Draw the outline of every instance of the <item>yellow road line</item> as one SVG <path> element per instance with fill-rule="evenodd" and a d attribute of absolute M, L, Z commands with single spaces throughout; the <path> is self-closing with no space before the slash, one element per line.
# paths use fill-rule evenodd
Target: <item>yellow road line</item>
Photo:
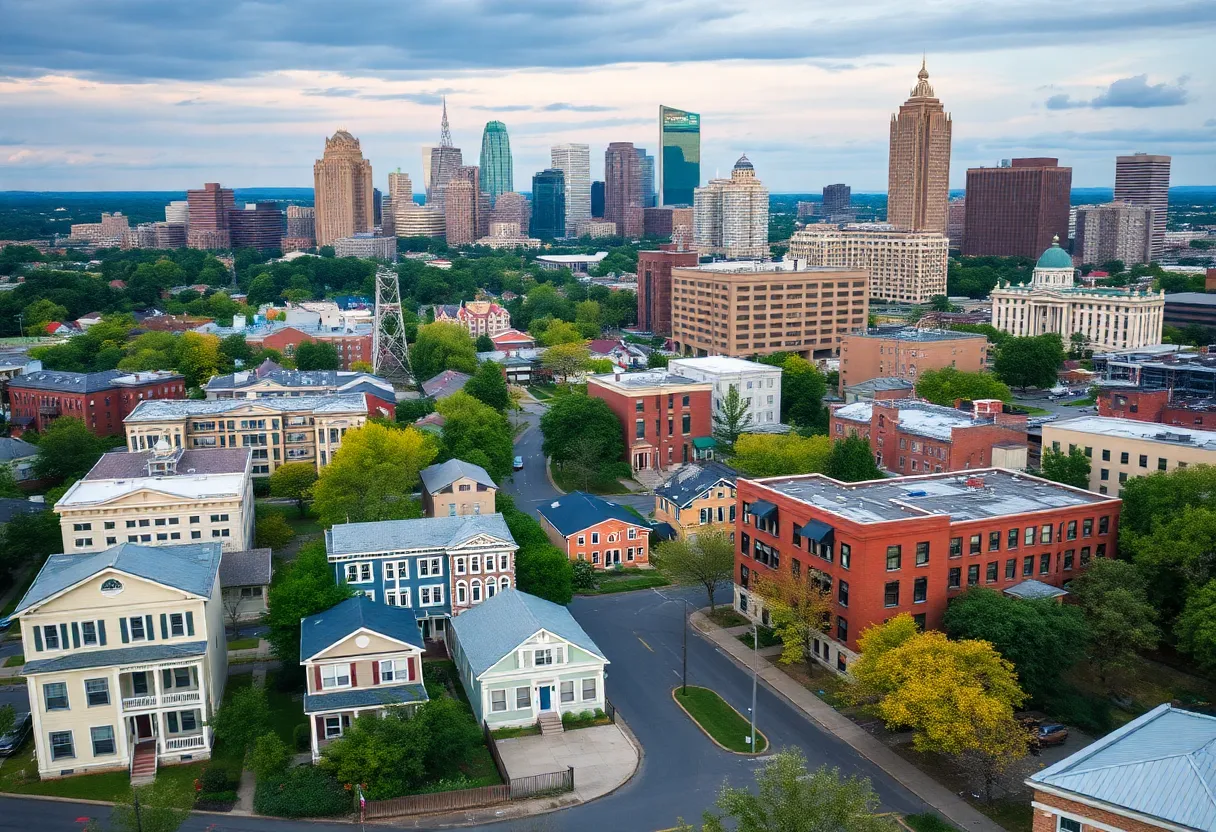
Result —
<path fill-rule="evenodd" d="M 639 635 L 637 638 L 646 649 L 653 653 L 654 651 Z"/>

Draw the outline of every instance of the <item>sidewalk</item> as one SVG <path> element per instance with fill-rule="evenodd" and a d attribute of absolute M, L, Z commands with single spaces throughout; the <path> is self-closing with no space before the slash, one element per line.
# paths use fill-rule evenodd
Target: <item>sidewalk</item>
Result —
<path fill-rule="evenodd" d="M 758 661 L 758 676 L 770 687 L 821 727 L 844 741 L 960 828 L 972 832 L 1004 832 L 1003 828 L 886 746 L 779 669 L 762 654 Z M 694 628 L 744 667 L 750 669 L 753 661 L 753 651 L 728 632 L 709 621 L 701 612 L 693 612 L 690 619 Z"/>
<path fill-rule="evenodd" d="M 231 811 L 232 815 L 252 816 L 254 796 L 256 781 L 254 773 L 250 770 L 246 769 L 241 771 L 238 789 L 238 801 Z M 265 685 L 267 668 L 264 663 L 253 666 L 251 685 L 256 688 L 263 688 Z M 263 640 L 262 645 L 267 644 Z"/>

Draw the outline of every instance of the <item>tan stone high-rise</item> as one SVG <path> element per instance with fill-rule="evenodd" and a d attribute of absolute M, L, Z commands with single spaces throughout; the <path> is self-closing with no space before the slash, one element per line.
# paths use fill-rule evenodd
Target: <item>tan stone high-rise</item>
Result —
<path fill-rule="evenodd" d="M 483 200 L 480 188 L 480 172 L 478 166 L 461 166 L 455 171 L 446 188 L 444 207 L 447 244 L 452 246 L 471 244 L 482 236 L 484 216 L 486 229 L 488 229 L 488 197 Z"/>
<path fill-rule="evenodd" d="M 370 162 L 363 157 L 359 140 L 343 129 L 326 140 L 323 157 L 314 164 L 315 216 L 316 241 L 318 246 L 332 245 L 335 240 L 371 230 L 374 224 L 374 201 L 372 168 Z"/>
<path fill-rule="evenodd" d="M 917 83 L 911 92 L 911 96 L 891 118 L 887 222 L 902 228 L 946 233 L 952 122 L 928 81 L 929 75 L 923 63 Z"/>

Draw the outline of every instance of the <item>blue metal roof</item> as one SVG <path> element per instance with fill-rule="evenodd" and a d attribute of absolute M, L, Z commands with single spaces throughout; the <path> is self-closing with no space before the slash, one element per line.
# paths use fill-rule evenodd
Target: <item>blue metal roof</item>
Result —
<path fill-rule="evenodd" d="M 424 649 L 424 645 L 413 611 L 409 609 L 379 604 L 362 595 L 356 595 L 321 613 L 304 618 L 301 623 L 301 661 L 308 660 L 345 638 L 363 629 Z"/>
<path fill-rule="evenodd" d="M 221 561 L 221 543 L 208 543 L 162 546 L 123 543 L 102 551 L 85 554 L 54 554 L 45 563 L 13 614 L 17 616 L 63 591 L 87 580 L 107 569 L 112 569 L 205 598 L 210 596 Z"/>
<path fill-rule="evenodd" d="M 579 491 L 573 491 L 556 500 L 538 507 L 538 512 L 556 528 L 562 535 L 567 536 L 609 519 L 616 519 L 643 528 L 650 528 L 647 524 L 621 506 L 594 495 Z"/>
<path fill-rule="evenodd" d="M 309 714 L 330 711 L 426 702 L 429 698 L 422 684 L 407 684 L 405 685 L 377 686 L 372 688 L 356 689 L 319 694 L 306 694 L 304 700 L 304 711 Z"/>
<path fill-rule="evenodd" d="M 167 661 L 204 655 L 207 647 L 206 640 L 186 643 L 141 645 L 132 647 L 74 652 L 60 657 L 26 662 L 23 672 L 27 674 L 58 672 L 119 665 L 127 665 L 158 661 Z"/>
<path fill-rule="evenodd" d="M 1204 832 L 1216 832 L 1216 717 L 1185 711 L 1163 704 L 1069 757 L 1031 776 L 1027 782 L 1033 787 L 1047 787 Z"/>
<path fill-rule="evenodd" d="M 474 676 L 479 676 L 542 629 L 602 658 L 604 654 L 582 628 L 565 607 L 520 591 L 512 587 L 501 591 L 451 620 L 449 625 L 469 662 Z"/>
<path fill-rule="evenodd" d="M 701 495 L 721 482 L 728 487 L 734 487 L 738 476 L 735 470 L 720 462 L 710 461 L 703 463 L 684 466 L 662 485 L 655 489 L 655 494 L 668 500 L 681 508 L 686 508 Z"/>

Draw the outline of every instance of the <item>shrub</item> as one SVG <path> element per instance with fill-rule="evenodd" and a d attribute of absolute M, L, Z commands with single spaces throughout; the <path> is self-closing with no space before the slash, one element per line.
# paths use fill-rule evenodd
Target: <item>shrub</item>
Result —
<path fill-rule="evenodd" d="M 230 811 L 238 800 L 237 792 L 229 790 L 218 792 L 204 792 L 197 797 L 194 805 L 194 809 L 205 811 Z"/>
<path fill-rule="evenodd" d="M 597 582 L 594 567 L 590 562 L 583 560 L 578 560 L 573 562 L 572 567 L 572 585 L 575 591 L 594 590 Z"/>
<path fill-rule="evenodd" d="M 351 793 L 346 790 L 332 777 L 314 766 L 300 766 L 270 777 L 258 779 L 254 800 L 255 811 L 260 814 L 282 817 L 327 817 L 352 811 L 353 801 Z"/>
<path fill-rule="evenodd" d="M 253 489 L 255 497 L 266 497 L 270 496 L 270 487 L 268 478 L 262 478 L 261 477 L 253 479 Z"/>
<path fill-rule="evenodd" d="M 281 773 L 287 769 L 291 759 L 291 751 L 275 732 L 271 731 L 265 733 L 258 737 L 254 745 L 250 766 L 259 779 Z"/>
<path fill-rule="evenodd" d="M 257 519 L 255 527 L 255 535 L 256 545 L 273 549 L 279 549 L 287 545 L 295 537 L 295 532 L 282 514 L 276 512 Z"/>
<path fill-rule="evenodd" d="M 293 730 L 293 740 L 296 750 L 300 752 L 310 751 L 311 747 L 311 734 L 309 724 L 297 724 Z"/>
<path fill-rule="evenodd" d="M 202 793 L 215 793 L 227 791 L 232 783 L 228 770 L 221 766 L 209 765 L 202 773 L 200 780 Z"/>

